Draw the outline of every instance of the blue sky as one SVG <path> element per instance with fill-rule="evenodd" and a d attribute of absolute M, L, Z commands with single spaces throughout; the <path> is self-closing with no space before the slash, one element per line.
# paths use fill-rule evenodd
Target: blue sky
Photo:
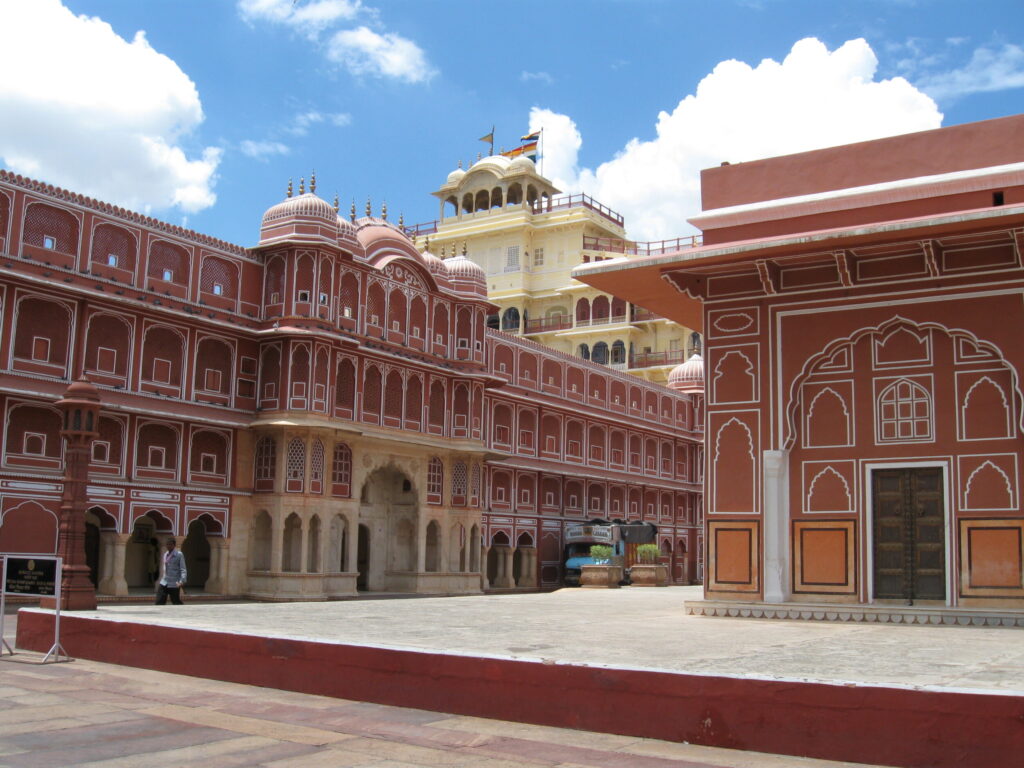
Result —
<path fill-rule="evenodd" d="M 567 190 L 586 190 L 626 215 L 630 233 L 642 239 L 682 234 L 699 207 L 697 171 L 710 165 L 1024 112 L 1024 4 L 1018 0 L 801 0 L 523 0 L 504 4 L 442 0 L 0 0 L 0 159 L 7 168 L 134 208 L 246 246 L 256 242 L 261 212 L 282 197 L 288 179 L 317 171 L 321 197 L 340 195 L 344 211 L 354 196 L 361 214 L 368 196 L 409 222 L 433 219 L 439 210 L 431 194 L 460 160 L 471 163 L 486 146 L 478 138 L 496 126 L 496 144 L 511 148 L 528 128 L 545 127 L 545 171 Z M 39 64 L 27 70 L 24 56 Z"/>

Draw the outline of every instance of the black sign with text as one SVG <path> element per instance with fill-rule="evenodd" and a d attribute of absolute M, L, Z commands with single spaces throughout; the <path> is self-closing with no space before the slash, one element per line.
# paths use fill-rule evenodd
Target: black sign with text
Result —
<path fill-rule="evenodd" d="M 56 583 L 56 561 L 29 557 L 5 557 L 6 593 L 31 595 L 54 596 Z"/>

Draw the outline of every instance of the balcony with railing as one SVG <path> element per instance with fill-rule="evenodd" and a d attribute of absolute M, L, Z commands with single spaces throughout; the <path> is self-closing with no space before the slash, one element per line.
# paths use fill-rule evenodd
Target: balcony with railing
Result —
<path fill-rule="evenodd" d="M 622 215 L 604 205 L 588 195 L 582 194 L 571 194 L 547 199 L 542 198 L 535 201 L 531 204 L 531 209 L 534 214 L 544 213 L 559 210 L 582 207 L 591 210 L 620 227 L 624 227 L 624 219 Z"/>
<path fill-rule="evenodd" d="M 576 328 L 599 326 L 613 324 L 624 323 L 628 322 L 627 315 L 619 315 L 585 318 L 577 318 L 575 326 Z"/>
<path fill-rule="evenodd" d="M 645 309 L 634 307 L 632 313 L 632 322 L 646 322 L 664 319 L 662 316 Z"/>
<path fill-rule="evenodd" d="M 651 256 L 667 254 L 699 247 L 702 243 L 702 236 L 698 234 L 666 240 L 643 242 L 631 241 L 614 238 L 583 235 L 583 262 L 587 263 L 592 260 L 601 260 L 602 257 L 592 257 L 587 251 L 598 252 L 608 254 L 620 254 L 630 256 Z"/>
<path fill-rule="evenodd" d="M 659 352 L 632 353 L 629 367 L 634 369 L 668 365 L 676 365 L 686 361 L 699 349 L 693 346 L 686 350 L 670 350 Z"/>
<path fill-rule="evenodd" d="M 569 329 L 573 327 L 573 319 L 571 315 L 555 315 L 547 318 L 531 318 L 527 320 L 525 331 L 526 334 L 546 333 L 547 332 Z"/>

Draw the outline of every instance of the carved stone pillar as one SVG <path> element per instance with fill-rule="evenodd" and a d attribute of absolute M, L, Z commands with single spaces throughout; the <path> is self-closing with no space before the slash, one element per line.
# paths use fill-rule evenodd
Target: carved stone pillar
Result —
<path fill-rule="evenodd" d="M 218 537 L 211 537 L 208 539 L 210 546 L 210 569 L 208 579 L 204 587 L 204 592 L 212 594 L 228 594 L 227 583 L 229 539 Z"/>
<path fill-rule="evenodd" d="M 103 594 L 121 596 L 125 596 L 129 593 L 125 576 L 126 549 L 130 539 L 130 534 L 121 534 L 108 531 L 101 533 L 101 551 L 102 555 L 98 577 L 97 591 Z"/>
<path fill-rule="evenodd" d="M 280 512 L 277 512 L 272 515 L 271 522 L 271 548 L 270 571 L 274 573 L 282 573 L 284 537 L 284 528 Z"/>

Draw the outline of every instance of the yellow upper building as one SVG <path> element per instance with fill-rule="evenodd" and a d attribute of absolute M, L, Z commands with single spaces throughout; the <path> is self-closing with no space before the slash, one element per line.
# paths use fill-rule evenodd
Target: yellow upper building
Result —
<path fill-rule="evenodd" d="M 608 294 L 600 292 L 572 278 L 571 270 L 581 263 L 655 253 L 660 249 L 678 249 L 679 241 L 651 244 L 626 241 L 623 217 L 585 194 L 563 195 L 528 158 L 497 155 L 478 160 L 469 170 L 455 169 L 435 194 L 440 204 L 439 220 L 410 227 L 420 246 L 443 258 L 462 251 L 487 273 L 488 298 L 500 308 L 488 321 L 492 327 L 524 336 L 558 350 L 664 383 L 673 367 L 700 351 L 701 339 L 695 332 Z"/>

